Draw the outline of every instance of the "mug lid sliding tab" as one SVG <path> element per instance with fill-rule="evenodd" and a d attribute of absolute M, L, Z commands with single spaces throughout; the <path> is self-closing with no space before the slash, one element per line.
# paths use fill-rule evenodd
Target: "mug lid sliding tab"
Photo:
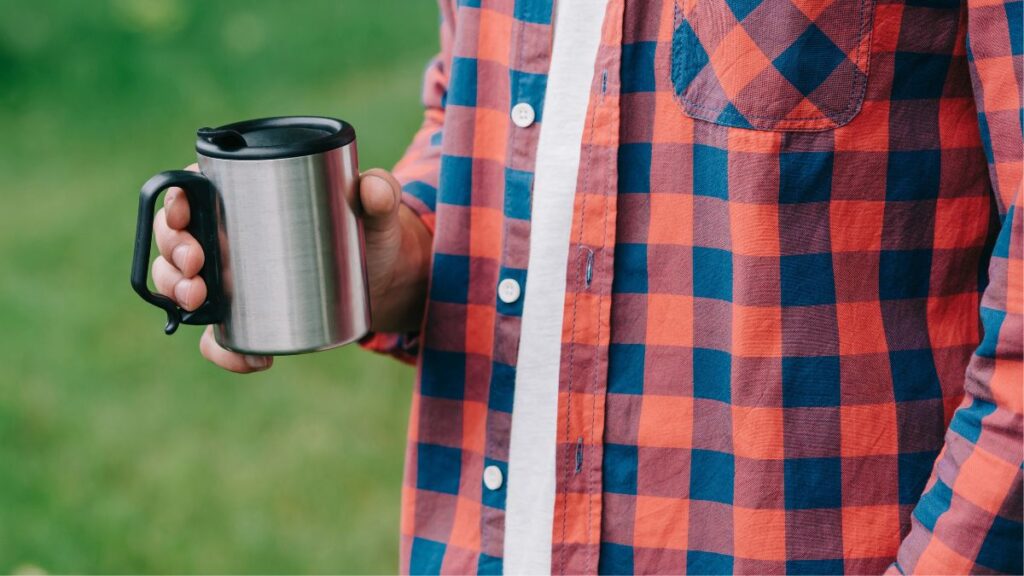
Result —
<path fill-rule="evenodd" d="M 202 128 L 197 131 L 196 150 L 201 155 L 215 158 L 237 160 L 266 160 L 288 158 L 315 154 L 342 147 L 355 140 L 355 131 L 351 125 L 339 119 L 309 116 L 286 116 L 242 121 L 214 128 Z"/>

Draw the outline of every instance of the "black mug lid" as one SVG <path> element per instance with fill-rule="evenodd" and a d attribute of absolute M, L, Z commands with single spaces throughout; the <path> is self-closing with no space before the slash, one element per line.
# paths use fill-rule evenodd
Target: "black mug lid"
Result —
<path fill-rule="evenodd" d="M 286 116 L 242 121 L 214 128 L 200 128 L 197 132 L 196 151 L 203 156 L 235 160 L 266 160 L 287 158 L 315 154 L 342 147 L 355 140 L 355 131 L 351 125 L 339 119 L 309 116 Z"/>

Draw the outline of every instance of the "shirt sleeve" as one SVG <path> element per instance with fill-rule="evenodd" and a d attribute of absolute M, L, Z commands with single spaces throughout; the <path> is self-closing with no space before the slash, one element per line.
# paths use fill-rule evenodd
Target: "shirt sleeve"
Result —
<path fill-rule="evenodd" d="M 451 2 L 440 0 L 441 25 L 440 36 L 441 50 L 429 63 L 424 75 L 422 98 L 424 109 L 424 117 L 421 125 L 403 156 L 393 168 L 393 173 L 402 186 L 402 203 L 415 212 L 432 235 L 434 231 L 436 198 L 439 178 L 442 133 L 445 115 L 444 106 L 447 91 L 454 33 L 454 14 Z M 419 334 L 414 333 L 370 333 L 361 342 L 362 346 L 373 351 L 391 355 L 406 363 L 414 363 L 419 349 Z"/>
<path fill-rule="evenodd" d="M 912 514 L 910 533 L 902 543 L 890 572 L 935 574 L 952 573 L 1022 573 L 1022 379 L 1022 330 L 1022 275 L 1024 271 L 1021 185 L 1022 171 L 1022 111 L 1020 90 L 1022 73 L 1022 2 L 1018 0 L 968 0 L 968 33 L 967 50 L 982 140 L 1001 226 L 989 264 L 989 282 L 981 298 L 980 317 L 984 337 L 971 359 L 965 377 L 965 397 L 953 415 L 942 449 L 920 499 Z"/>

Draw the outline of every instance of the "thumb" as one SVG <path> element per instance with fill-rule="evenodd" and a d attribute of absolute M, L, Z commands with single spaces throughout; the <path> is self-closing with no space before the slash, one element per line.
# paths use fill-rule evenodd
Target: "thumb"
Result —
<path fill-rule="evenodd" d="M 401 186 L 392 174 L 382 169 L 371 169 L 361 174 L 360 181 L 360 201 L 364 212 L 363 219 L 364 230 L 372 232 L 379 232 L 396 228 L 398 224 L 398 210 L 400 202 Z"/>

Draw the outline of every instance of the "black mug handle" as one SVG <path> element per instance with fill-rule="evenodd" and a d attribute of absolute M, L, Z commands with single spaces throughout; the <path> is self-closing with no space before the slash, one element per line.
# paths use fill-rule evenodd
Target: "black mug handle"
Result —
<path fill-rule="evenodd" d="M 180 323 L 201 325 L 220 322 L 222 318 L 223 291 L 220 275 L 220 261 L 217 219 L 217 199 L 214 187 L 206 177 L 199 173 L 181 170 L 163 172 L 152 177 L 141 188 L 131 278 L 132 287 L 143 299 L 155 306 L 164 309 L 167 315 L 166 334 L 173 334 Z M 154 213 L 157 199 L 162 191 L 173 186 L 178 186 L 184 190 L 190 206 L 190 222 L 186 230 L 196 238 L 204 253 L 205 262 L 198 275 L 206 282 L 208 299 L 193 312 L 182 310 L 171 298 L 151 292 L 148 287 L 149 257 L 152 242 Z"/>

